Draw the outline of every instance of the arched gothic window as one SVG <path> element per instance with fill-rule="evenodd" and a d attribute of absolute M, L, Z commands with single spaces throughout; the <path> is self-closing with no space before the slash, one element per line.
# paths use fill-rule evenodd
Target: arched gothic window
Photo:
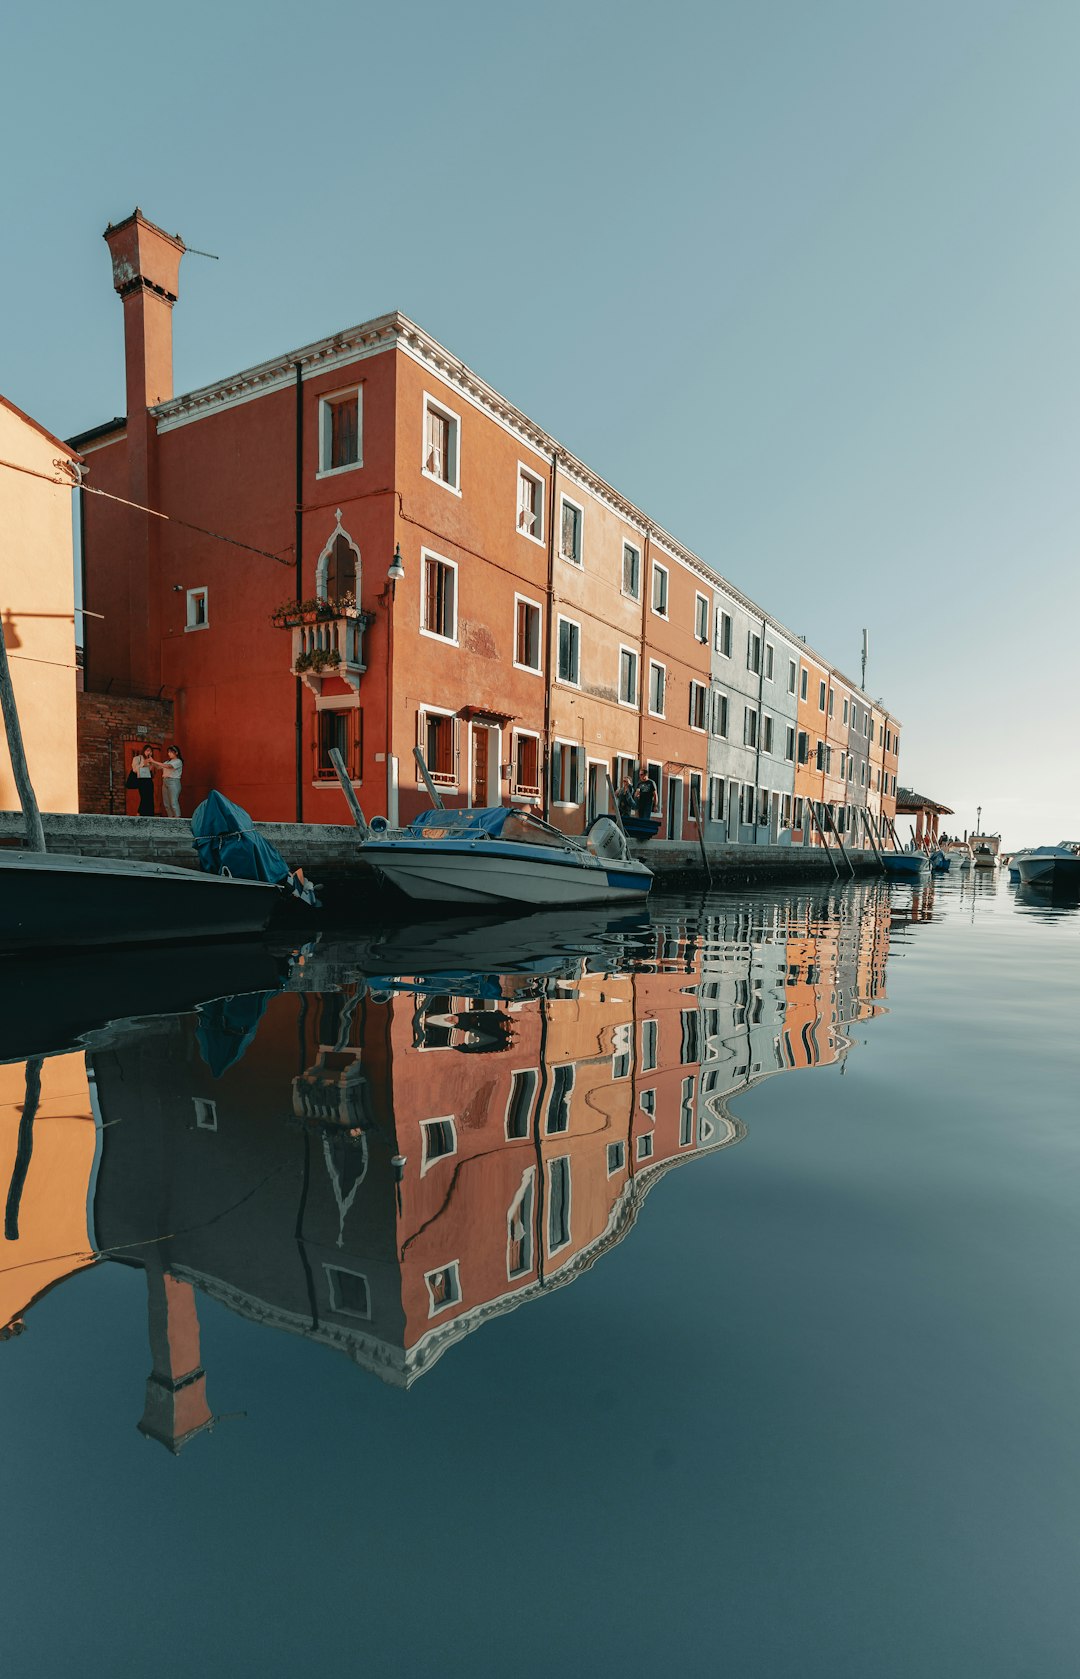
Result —
<path fill-rule="evenodd" d="M 341 526 L 341 513 L 339 508 L 336 515 L 336 526 L 318 559 L 316 570 L 316 595 L 321 599 L 338 600 L 351 596 L 359 605 L 360 595 L 360 551 Z"/>

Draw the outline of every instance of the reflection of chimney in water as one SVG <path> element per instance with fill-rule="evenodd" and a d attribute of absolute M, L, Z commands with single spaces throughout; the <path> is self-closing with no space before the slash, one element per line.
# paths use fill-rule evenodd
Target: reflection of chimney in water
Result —
<path fill-rule="evenodd" d="M 194 1291 L 190 1284 L 181 1281 L 151 1262 L 147 1267 L 149 1330 L 153 1367 L 147 1385 L 144 1413 L 138 1425 L 141 1433 L 160 1442 L 176 1455 L 191 1438 L 214 1421 L 206 1400 L 206 1377 L 200 1361 L 200 1333 Z"/>

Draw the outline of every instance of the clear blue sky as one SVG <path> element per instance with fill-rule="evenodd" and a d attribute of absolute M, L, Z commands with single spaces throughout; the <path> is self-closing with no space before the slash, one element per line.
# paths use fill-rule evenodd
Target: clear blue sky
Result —
<path fill-rule="evenodd" d="M 768 0 L 690 4 L 343 4 L 27 6 L 4 0 L 0 79 L 4 261 L 0 266 L 0 389 L 61 436 L 123 411 L 122 328 L 101 230 L 134 207 L 221 261 L 185 257 L 175 318 L 176 389 L 185 390 L 394 307 L 403 309 L 689 546 L 856 677 L 863 625 L 870 629 L 869 683 L 904 723 L 901 779 L 957 808 L 957 825 L 974 825 L 976 804 L 1011 845 L 1080 836 L 1080 782 L 1073 646 L 1078 606 L 1080 391 L 1080 7 L 1071 0 Z"/>

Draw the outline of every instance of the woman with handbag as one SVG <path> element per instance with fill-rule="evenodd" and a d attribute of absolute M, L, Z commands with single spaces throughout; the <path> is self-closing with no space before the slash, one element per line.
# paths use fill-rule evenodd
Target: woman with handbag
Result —
<path fill-rule="evenodd" d="M 153 817 L 155 813 L 153 778 L 151 766 L 153 760 L 149 755 L 137 751 L 132 757 L 130 770 L 126 780 L 126 788 L 137 791 L 139 801 L 136 815 Z"/>

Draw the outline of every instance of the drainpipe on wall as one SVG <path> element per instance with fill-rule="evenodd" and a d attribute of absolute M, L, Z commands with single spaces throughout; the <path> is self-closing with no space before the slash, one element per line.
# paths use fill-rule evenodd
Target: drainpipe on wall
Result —
<path fill-rule="evenodd" d="M 302 597 L 303 531 L 303 399 L 302 364 L 298 359 L 295 363 L 295 498 L 295 558 L 296 594 L 299 601 Z M 303 801 L 303 679 L 297 674 L 295 680 L 295 821 L 300 824 L 304 821 Z"/>
<path fill-rule="evenodd" d="M 546 821 L 550 816 L 551 718 L 553 625 L 554 621 L 554 563 L 555 553 L 557 450 L 553 450 L 551 456 L 548 550 L 546 653 L 544 704 L 544 747 L 542 769 L 543 783 L 543 816 Z"/>

